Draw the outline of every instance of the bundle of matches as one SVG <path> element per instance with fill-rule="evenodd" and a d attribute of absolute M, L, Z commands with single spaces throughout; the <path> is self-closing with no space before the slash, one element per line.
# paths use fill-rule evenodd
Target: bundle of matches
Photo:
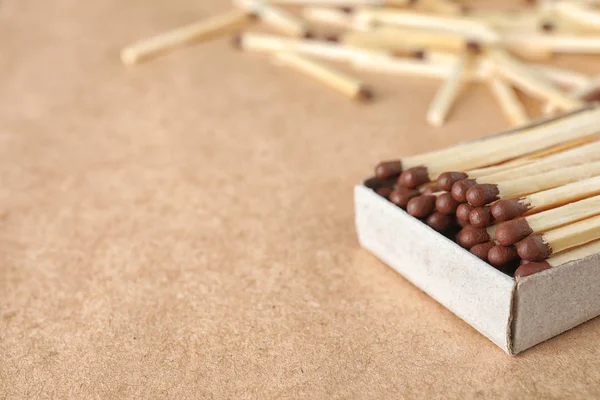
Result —
<path fill-rule="evenodd" d="M 526 126 L 476 142 L 464 143 L 447 149 L 380 163 L 375 167 L 375 177 L 365 183 L 379 194 L 436 230 L 449 236 L 476 256 L 502 271 L 522 277 L 590 254 L 600 248 L 599 243 L 589 244 L 600 239 L 600 107 L 588 106 L 576 111 Z"/>
<path fill-rule="evenodd" d="M 360 72 L 395 74 L 443 80 L 426 113 L 426 122 L 433 126 L 443 125 L 464 88 L 475 83 L 485 84 L 511 125 L 526 124 L 531 120 L 517 93 L 535 98 L 547 113 L 577 109 L 587 102 L 599 98 L 600 80 L 571 70 L 539 65 L 557 53 L 600 54 L 600 11 L 594 2 L 580 0 L 548 1 L 516 11 L 490 11 L 470 9 L 458 1 L 442 0 L 234 0 L 234 9 L 224 14 L 180 28 L 133 44 L 122 50 L 121 59 L 127 65 L 135 64 L 182 46 L 228 35 L 234 35 L 233 44 L 242 51 L 268 54 L 278 65 L 296 70 L 321 82 L 351 99 L 365 101 L 373 99 L 373 90 L 365 82 L 325 63 L 343 63 Z M 238 32 L 258 22 L 269 29 L 272 33 Z M 324 29 L 327 35 L 319 35 Z"/>

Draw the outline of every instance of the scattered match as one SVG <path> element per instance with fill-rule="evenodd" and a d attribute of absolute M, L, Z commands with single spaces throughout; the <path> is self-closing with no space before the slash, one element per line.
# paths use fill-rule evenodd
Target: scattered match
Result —
<path fill-rule="evenodd" d="M 524 2 L 520 10 L 498 10 L 480 9 L 462 1 L 434 0 L 234 0 L 230 11 L 132 43 L 121 51 L 122 64 L 133 66 L 181 48 L 230 36 L 230 42 L 243 53 L 253 54 L 277 61 L 269 64 L 297 70 L 326 88 L 341 93 L 348 99 L 361 101 L 377 99 L 378 90 L 368 82 L 368 75 L 385 75 L 393 79 L 423 78 L 439 83 L 439 88 L 424 111 L 424 122 L 437 128 L 448 123 L 461 100 L 476 85 L 484 85 L 489 90 L 489 101 L 511 126 L 525 126 L 540 113 L 547 115 L 581 109 L 586 104 L 598 99 L 600 78 L 575 70 L 548 64 L 556 54 L 600 54 L 600 7 L 597 3 L 561 0 L 549 2 Z M 426 173 L 437 176 L 439 171 L 470 170 L 481 162 L 473 160 L 454 166 L 438 158 L 435 164 L 403 162 L 404 170 L 424 164 L 428 171 L 411 172 L 426 180 Z M 491 164 L 504 163 L 519 156 L 501 150 L 496 153 L 506 155 L 506 159 L 490 159 Z M 540 109 L 526 107 L 523 98 L 533 99 Z M 490 157 L 483 151 L 473 155 Z M 447 215 L 451 207 L 439 213 Z M 452 188 L 439 188 L 448 192 Z"/>

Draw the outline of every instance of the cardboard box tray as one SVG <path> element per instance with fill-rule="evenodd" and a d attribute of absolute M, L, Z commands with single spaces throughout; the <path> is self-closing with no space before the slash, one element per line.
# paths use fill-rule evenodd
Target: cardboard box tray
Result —
<path fill-rule="evenodd" d="M 600 315 L 600 254 L 576 261 L 523 278 L 514 279 L 482 261 L 467 251 L 363 185 L 359 185 L 354 188 L 356 228 L 361 245 L 426 293 L 476 329 L 509 354 L 514 355 Z"/>

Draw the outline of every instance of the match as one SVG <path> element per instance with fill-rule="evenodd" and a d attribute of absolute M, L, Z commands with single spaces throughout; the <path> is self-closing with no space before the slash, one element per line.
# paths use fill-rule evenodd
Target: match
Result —
<path fill-rule="evenodd" d="M 532 235 L 523 240 L 516 245 L 519 256 L 524 260 L 540 262 L 546 260 L 553 254 L 557 253 L 600 239 L 600 216 L 596 216 L 591 218 L 568 225 L 540 234 Z"/>
<path fill-rule="evenodd" d="M 600 240 L 597 240 L 567 251 L 553 255 L 545 261 L 539 262 L 532 262 L 524 263 L 516 270 L 515 275 L 516 278 L 523 278 L 548 269 L 561 266 L 568 263 L 588 257 L 592 255 L 600 253 Z"/>
<path fill-rule="evenodd" d="M 481 207 L 501 199 L 506 198 L 517 197 L 564 185 L 584 179 L 600 175 L 600 162 L 590 162 L 590 163 L 561 169 L 509 181 L 502 181 L 495 183 L 476 184 L 467 190 L 466 197 L 469 204 L 475 207 Z"/>
<path fill-rule="evenodd" d="M 600 196 L 596 196 L 582 200 L 526 217 L 516 219 L 499 224 L 496 228 L 496 240 L 500 245 L 509 246 L 517 243 L 531 234 L 544 232 L 565 225 L 570 224 L 600 214 Z"/>
<path fill-rule="evenodd" d="M 370 101 L 373 96 L 372 92 L 363 82 L 315 61 L 309 59 L 293 53 L 283 53 L 276 53 L 276 58 L 280 65 L 287 66 L 315 79 L 327 85 L 333 89 L 345 95 L 350 98 L 360 101 Z"/>
<path fill-rule="evenodd" d="M 125 48 L 121 52 L 121 59 L 124 64 L 131 65 L 139 63 L 143 61 L 183 46 L 217 37 L 234 31 L 248 24 L 256 19 L 256 14 L 248 11 L 232 10 L 230 12 L 202 21 L 167 32 L 159 35 L 133 44 Z"/>

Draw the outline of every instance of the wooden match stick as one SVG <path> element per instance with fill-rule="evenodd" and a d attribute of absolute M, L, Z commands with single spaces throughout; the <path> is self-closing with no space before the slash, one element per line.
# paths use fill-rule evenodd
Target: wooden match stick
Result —
<path fill-rule="evenodd" d="M 600 29 L 600 13 L 596 12 L 593 8 L 581 3 L 563 1 L 559 1 L 552 4 L 552 9 L 560 16 L 583 26 L 594 29 Z"/>
<path fill-rule="evenodd" d="M 358 11 L 355 16 L 355 20 L 360 25 L 379 24 L 400 26 L 424 29 L 439 30 L 463 35 L 487 44 L 500 42 L 500 36 L 488 26 L 486 24 L 476 21 L 467 20 L 463 18 L 450 16 L 440 16 L 423 13 L 384 9 L 364 9 Z"/>
<path fill-rule="evenodd" d="M 310 33 L 308 26 L 303 20 L 280 8 L 269 4 L 260 0 L 234 0 L 234 4 L 241 8 L 245 9 L 246 11 L 254 13 L 259 16 L 260 20 L 271 27 L 280 31 L 285 34 L 298 37 L 309 37 Z"/>
<path fill-rule="evenodd" d="M 274 35 L 258 33 L 245 33 L 238 36 L 234 39 L 234 44 L 242 50 L 267 53 L 285 52 L 289 52 L 321 58 L 331 61 L 346 62 L 354 59 L 359 54 L 364 52 L 363 50 L 351 48 L 324 41 L 290 38 Z"/>
<path fill-rule="evenodd" d="M 572 89 L 584 87 L 590 84 L 591 80 L 589 76 L 575 71 L 554 67 L 543 65 L 535 65 L 536 70 L 557 85 L 563 86 Z M 574 96 L 571 97 L 580 98 L 580 96 Z"/>
<path fill-rule="evenodd" d="M 600 138 L 595 134 L 585 138 L 559 144 L 550 148 L 537 151 L 498 165 L 471 170 L 464 172 L 445 172 L 440 175 L 437 180 L 439 190 L 448 192 L 452 191 L 453 186 L 456 182 L 467 179 L 475 179 L 484 177 L 515 169 L 522 166 L 531 164 L 543 158 L 593 142 Z M 510 177 L 514 176 L 512 173 Z M 467 201 L 465 199 L 460 201 Z"/>
<path fill-rule="evenodd" d="M 167 32 L 154 37 L 137 42 L 123 49 L 121 53 L 121 59 L 124 64 L 128 65 L 132 65 L 159 55 L 183 46 L 217 37 L 226 33 L 231 32 L 247 24 L 257 17 L 248 11 L 232 10 L 232 11 Z"/>
<path fill-rule="evenodd" d="M 359 55 L 353 58 L 352 63 L 353 67 L 359 70 L 380 73 L 390 73 L 402 75 L 427 77 L 444 79 L 449 75 L 451 70 L 448 65 L 434 64 L 415 59 L 406 59 L 395 57 L 388 55 L 381 55 Z"/>
<path fill-rule="evenodd" d="M 553 255 L 543 262 L 534 262 L 522 264 L 515 272 L 515 278 L 522 278 L 542 271 L 548 269 L 556 267 L 600 253 L 600 239 L 569 250 Z"/>
<path fill-rule="evenodd" d="M 495 203 L 491 207 L 491 212 L 493 216 L 498 222 L 511 220 L 520 216 L 540 212 L 575 201 L 583 199 L 600 194 L 600 176 L 582 180 L 554 188 L 518 198 L 501 200 Z"/>
<path fill-rule="evenodd" d="M 362 82 L 343 73 L 326 66 L 293 53 L 278 53 L 276 56 L 278 61 L 283 65 L 287 66 L 314 78 L 322 82 L 350 98 L 361 101 L 368 101 L 372 99 L 373 95 L 370 89 Z"/>
<path fill-rule="evenodd" d="M 547 34 L 516 32 L 505 32 L 502 36 L 502 44 L 507 47 L 513 46 L 522 46 L 523 43 L 527 43 L 531 48 L 544 49 L 557 53 L 565 53 L 596 54 L 600 53 L 600 35 L 587 35 L 583 36 L 579 34 L 569 34 L 565 33 L 548 35 Z"/>
<path fill-rule="evenodd" d="M 427 180 L 420 179 L 413 187 L 432 181 L 428 175 L 434 175 L 439 170 L 443 172 L 450 170 L 470 170 L 488 165 L 492 165 L 518 157 L 532 154 L 575 141 L 584 139 L 595 134 L 600 123 L 600 108 L 588 107 L 569 114 L 517 129 L 478 141 L 459 144 L 451 147 L 393 161 L 387 161 L 378 165 L 376 169 L 376 176 L 381 178 L 399 174 L 417 167 L 421 167 L 420 171 L 412 171 L 425 176 Z M 428 165 L 432 165 L 433 173 L 429 171 Z M 456 164 L 460 168 L 452 168 Z M 459 153 L 462 157 L 456 157 Z"/>
<path fill-rule="evenodd" d="M 346 33 L 343 37 L 344 43 L 355 45 L 372 45 L 380 47 L 397 48 L 414 48 L 433 49 L 443 51 L 458 52 L 463 51 L 466 47 L 466 40 L 462 35 L 441 31 L 436 31 L 420 29 L 414 29 L 398 27 L 383 26 L 367 31 L 353 31 Z"/>
<path fill-rule="evenodd" d="M 437 178 L 443 172 L 455 170 L 464 171 L 502 162 L 530 153 L 560 144 L 590 136 L 597 132 L 597 122 L 598 116 L 589 108 L 585 108 L 562 117 L 519 129 L 511 135 L 495 137 L 491 143 L 485 141 L 470 143 L 459 148 L 463 150 L 469 150 L 460 153 L 460 157 L 456 157 L 456 149 L 449 149 L 445 152 L 438 152 L 439 156 L 418 168 L 403 171 L 400 177 L 399 184 L 406 187 L 414 187 Z"/>
<path fill-rule="evenodd" d="M 529 164 L 518 166 L 504 171 L 500 171 L 483 177 L 476 178 L 477 182 L 493 183 L 494 182 L 514 179 L 515 177 L 528 175 L 531 176 L 550 171 L 554 169 L 566 167 L 596 161 L 600 161 L 600 142 L 597 136 L 593 135 L 594 141 L 541 158 Z"/>
<path fill-rule="evenodd" d="M 522 103 L 520 102 L 513 89 L 502 80 L 494 77 L 489 80 L 488 86 L 495 99 L 496 99 L 507 118 L 510 123 L 517 126 L 528 123 L 530 120 Z"/>
<path fill-rule="evenodd" d="M 568 110 L 577 108 L 583 106 L 584 102 L 572 98 L 558 89 L 554 84 L 530 68 L 509 55 L 504 51 L 496 50 L 488 51 L 488 57 L 493 64 L 496 72 L 505 79 L 524 92 L 534 97 L 540 98 L 562 109 Z"/>
<path fill-rule="evenodd" d="M 302 12 L 302 16 L 307 20 L 312 22 L 344 29 L 351 29 L 352 23 L 352 16 L 338 8 L 310 6 L 303 9 Z"/>
<path fill-rule="evenodd" d="M 531 261 L 544 261 L 553 254 L 557 253 L 600 239 L 600 216 L 596 216 L 591 218 L 568 225 L 540 234 L 533 235 L 523 240 L 516 245 L 519 256 L 524 260 Z"/>
<path fill-rule="evenodd" d="M 595 176 L 600 175 L 600 162 L 594 162 L 583 165 L 579 165 L 560 169 L 533 176 L 529 176 L 509 181 L 503 181 L 493 184 L 477 184 L 468 189 L 466 197 L 469 204 L 475 207 L 481 207 L 497 200 L 521 196 L 560 186 Z"/>
<path fill-rule="evenodd" d="M 502 246 L 508 246 L 517 243 L 531 234 L 543 232 L 565 225 L 600 214 L 600 196 L 595 196 L 582 200 L 526 217 L 504 222 L 498 225 L 496 231 L 496 239 Z"/>
<path fill-rule="evenodd" d="M 426 117 L 427 122 L 433 126 L 442 126 L 449 111 L 458 95 L 464 79 L 465 70 L 469 67 L 469 63 L 472 57 L 471 52 L 465 52 L 459 59 L 454 66 L 450 75 L 436 94 L 428 110 Z"/>

